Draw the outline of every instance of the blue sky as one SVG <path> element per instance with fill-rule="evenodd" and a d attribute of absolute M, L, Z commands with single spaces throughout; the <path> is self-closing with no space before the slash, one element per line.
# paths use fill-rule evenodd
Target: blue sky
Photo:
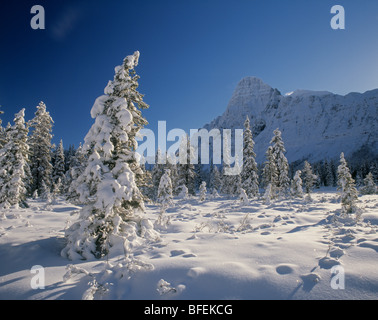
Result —
<path fill-rule="evenodd" d="M 167 129 L 180 128 L 187 130 L 200 127 L 223 113 L 238 81 L 246 76 L 256 76 L 283 93 L 298 89 L 327 90 L 341 95 L 353 91 L 364 92 L 378 87 L 378 0 L 353 1 L 301 0 L 152 0 L 136 1 L 118 0 L 98 1 L 94 0 L 58 1 L 7 1 L 2 1 L 0 17 L 0 101 L 3 124 L 13 120 L 13 114 L 26 107 L 26 119 L 31 119 L 40 100 L 44 101 L 54 120 L 54 143 L 62 139 L 66 149 L 70 143 L 78 146 L 94 121 L 90 117 L 90 110 L 96 97 L 102 94 L 107 82 L 113 78 L 115 66 L 121 64 L 124 57 L 139 49 L 141 55 L 139 65 L 136 70 L 140 77 L 140 91 L 151 108 L 143 112 L 150 124 L 148 128 L 156 130 L 158 120 L 167 120 Z M 336 4 L 345 6 L 346 30 L 334 30 L 330 27 L 331 7 Z M 31 7 L 38 3 L 45 8 L 46 30 L 34 30 L 30 27 Z"/>

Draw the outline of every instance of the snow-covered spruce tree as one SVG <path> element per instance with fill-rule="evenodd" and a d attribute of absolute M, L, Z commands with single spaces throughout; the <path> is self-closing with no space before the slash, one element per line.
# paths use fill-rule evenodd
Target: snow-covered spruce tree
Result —
<path fill-rule="evenodd" d="M 195 174 L 194 183 L 194 188 L 195 192 L 198 190 L 203 180 L 202 177 L 202 168 L 200 156 L 199 157 L 198 164 L 193 164 Z"/>
<path fill-rule="evenodd" d="M 332 165 L 333 162 L 331 160 L 330 162 L 326 160 L 324 165 L 325 169 L 325 178 L 324 185 L 327 186 L 334 186 L 334 175 Z"/>
<path fill-rule="evenodd" d="M 138 64 L 140 54 L 138 50 L 133 54 L 125 58 L 122 65 L 115 68 L 114 80 L 108 82 L 108 84 L 104 91 L 105 94 L 114 97 L 126 99 L 127 109 L 131 114 L 133 120 L 133 124 L 127 134 L 127 140 L 125 143 L 131 150 L 136 151 L 138 145 L 137 136 L 139 132 L 149 122 L 142 116 L 142 110 L 149 108 L 149 105 L 143 101 L 143 95 L 137 90 L 139 86 L 138 81 L 140 77 L 136 73 L 135 68 Z M 137 187 L 143 187 L 148 184 L 146 172 L 140 165 L 140 157 L 136 152 L 132 152 L 128 161 L 129 167 L 134 172 Z"/>
<path fill-rule="evenodd" d="M 32 178 L 31 193 L 32 195 L 36 189 L 39 195 L 41 195 L 42 182 L 44 182 L 45 186 L 51 189 L 51 177 L 52 173 L 51 154 L 52 127 L 53 121 L 50 115 L 46 110 L 46 105 L 42 102 L 40 102 L 35 113 L 35 117 L 27 123 L 31 129 L 31 134 L 28 141 L 30 148 L 30 166 Z"/>
<path fill-rule="evenodd" d="M 162 153 L 160 148 L 158 147 L 155 157 L 155 163 L 151 173 L 151 180 L 153 191 L 153 199 L 156 200 L 159 186 L 161 178 L 164 173 L 165 169 L 165 164 L 163 163 L 165 160 Z"/>
<path fill-rule="evenodd" d="M 249 200 L 246 192 L 243 188 L 240 188 L 240 190 L 239 199 L 242 205 L 247 205 L 249 204 Z"/>
<path fill-rule="evenodd" d="M 309 162 L 305 161 L 303 170 L 304 178 L 305 191 L 307 194 L 311 194 L 310 193 L 313 188 L 318 176 L 313 173 L 311 166 Z"/>
<path fill-rule="evenodd" d="M 52 198 L 52 202 L 56 203 L 57 197 L 62 194 L 64 187 L 63 189 L 63 184 L 61 180 L 61 178 L 58 178 L 56 182 L 53 183 L 52 191 L 51 194 Z"/>
<path fill-rule="evenodd" d="M 373 176 L 371 172 L 369 172 L 363 181 L 363 185 L 360 190 L 360 193 L 364 195 L 369 195 L 376 194 L 378 191 L 378 189 L 374 182 L 374 180 Z"/>
<path fill-rule="evenodd" d="M 65 158 L 64 169 L 65 172 L 64 177 L 65 183 L 63 187 L 63 191 L 62 191 L 67 197 L 68 195 L 70 186 L 72 182 L 70 171 L 72 167 L 75 160 L 76 149 L 75 149 L 74 145 L 69 144 L 69 150 L 64 150 L 64 160 Z"/>
<path fill-rule="evenodd" d="M 313 187 L 319 188 L 320 187 L 322 183 L 322 179 L 323 171 L 322 162 L 316 162 L 311 169 L 313 173 L 314 177 L 313 178 Z"/>
<path fill-rule="evenodd" d="M 78 190 L 80 203 L 86 203 L 81 210 L 78 221 L 65 231 L 67 243 L 61 254 L 71 259 L 80 258 L 102 257 L 108 254 L 110 249 L 115 242 L 121 241 L 128 256 L 132 250 L 133 242 L 138 236 L 153 239 L 157 236 L 150 221 L 137 214 L 144 211 L 143 198 L 136 184 L 136 176 L 130 165 L 135 165 L 135 154 L 136 146 L 130 143 L 130 138 L 136 134 L 136 121 L 141 121 L 134 108 L 133 101 L 139 96 L 135 91 L 137 84 L 134 77 L 130 76 L 138 63 L 139 51 L 126 57 L 122 65 L 115 68 L 116 75 L 104 90 L 105 94 L 97 98 L 91 110 L 91 115 L 95 120 L 84 140 L 83 150 L 88 156 L 86 167 L 78 179 Z"/>
<path fill-rule="evenodd" d="M 68 185 L 67 196 L 66 195 L 67 200 L 75 204 L 80 204 L 79 198 L 80 196 L 77 191 L 78 187 L 79 187 L 78 183 L 78 179 L 86 168 L 86 163 L 87 159 L 86 155 L 83 150 L 81 143 L 76 151 L 74 156 L 71 158 L 70 165 L 69 169 L 66 174 L 66 184 Z"/>
<path fill-rule="evenodd" d="M 359 169 L 356 169 L 356 173 L 355 180 L 356 186 L 359 187 L 363 186 L 363 178 L 362 178 L 363 176 L 361 168 L 357 168 Z"/>
<path fill-rule="evenodd" d="M 370 165 L 369 170 L 371 172 L 375 183 L 378 184 L 378 163 L 376 162 L 374 162 Z"/>
<path fill-rule="evenodd" d="M 0 150 L 0 206 L 7 208 L 11 206 L 17 207 L 20 205 L 24 207 L 26 204 L 27 187 L 30 181 L 30 170 L 28 162 L 29 147 L 27 143 L 28 135 L 28 129 L 25 124 L 24 115 L 25 109 L 23 109 L 15 115 L 14 124 L 6 130 L 6 142 Z"/>
<path fill-rule="evenodd" d="M 331 159 L 330 162 L 330 169 L 331 167 L 330 171 L 332 175 L 333 181 L 333 182 L 332 186 L 335 187 L 337 186 L 337 165 L 335 160 L 333 159 Z"/>
<path fill-rule="evenodd" d="M 221 172 L 221 186 L 220 190 L 222 194 L 227 195 L 231 195 L 232 193 L 233 188 L 231 188 L 232 186 L 232 182 L 229 175 L 226 175 L 225 173 L 231 165 L 224 163 L 223 164 Z"/>
<path fill-rule="evenodd" d="M 2 147 L 0 150 L 0 208 L 8 208 L 12 205 L 8 201 L 8 194 L 10 186 L 8 173 L 9 167 L 9 162 L 10 154 L 5 147 L 9 144 L 9 138 L 11 129 L 11 125 L 12 124 L 8 123 L 7 127 L 3 129 L 2 136 Z M 5 213 L 3 216 L 5 217 Z"/>
<path fill-rule="evenodd" d="M 157 198 L 157 202 L 160 203 L 160 212 L 157 219 L 154 224 L 158 228 L 166 228 L 169 223 L 170 225 L 170 217 L 166 217 L 165 214 L 166 210 L 173 205 L 173 195 L 172 182 L 170 176 L 170 169 L 165 169 L 165 171 L 161 178 L 159 185 Z"/>
<path fill-rule="evenodd" d="M 289 171 L 289 166 L 287 158 L 285 156 L 286 151 L 284 145 L 281 135 L 281 131 L 277 128 L 274 132 L 274 136 L 271 141 L 272 147 L 272 153 L 276 168 L 277 172 L 277 179 L 276 184 L 277 190 L 279 195 L 283 196 L 288 195 L 290 186 Z"/>
<path fill-rule="evenodd" d="M 241 164 L 240 164 L 237 156 L 236 154 L 235 161 L 234 168 L 233 168 L 235 172 L 239 172 L 241 173 L 233 175 L 229 178 L 231 178 L 232 188 L 232 195 L 236 196 L 240 195 L 240 189 L 242 188 L 241 181 L 241 174 L 242 169 L 240 168 Z"/>
<path fill-rule="evenodd" d="M 210 174 L 210 184 L 211 192 L 215 194 L 217 194 L 220 190 L 222 183 L 221 175 L 217 166 L 212 164 Z"/>
<path fill-rule="evenodd" d="M 245 128 L 243 134 L 244 134 L 243 155 L 243 165 L 241 173 L 241 185 L 244 190 L 249 197 L 254 197 L 258 196 L 259 192 L 258 172 L 257 165 L 256 160 L 255 162 L 256 155 L 254 151 L 254 143 L 250 126 L 250 121 L 247 115 L 244 125 Z"/>
<path fill-rule="evenodd" d="M 66 182 L 65 177 L 65 158 L 64 153 L 63 142 L 61 139 L 59 145 L 55 150 L 54 153 L 54 163 L 52 173 L 52 190 L 53 190 L 55 194 L 60 194 L 63 190 L 63 186 Z M 58 186 L 58 180 L 60 184 L 59 188 Z"/>
<path fill-rule="evenodd" d="M 264 201 L 266 204 L 270 204 L 271 200 L 274 199 L 274 194 L 272 190 L 272 184 L 270 183 L 265 187 L 265 191 L 263 197 Z"/>
<path fill-rule="evenodd" d="M 354 213 L 357 208 L 356 203 L 358 200 L 358 192 L 355 186 L 355 182 L 351 175 L 344 156 L 344 153 L 341 153 L 340 158 L 340 165 L 338 166 L 337 177 L 338 190 L 342 193 L 340 194 L 341 198 L 341 203 L 343 212 L 348 213 Z"/>
<path fill-rule="evenodd" d="M 68 150 L 64 150 L 65 166 L 65 172 L 67 173 L 70 169 L 72 166 L 71 162 L 75 160 L 74 159 L 76 152 L 75 146 L 72 144 L 70 144 Z"/>
<path fill-rule="evenodd" d="M 154 197 L 153 190 L 152 180 L 152 176 L 151 171 L 146 169 L 145 163 L 140 163 L 140 167 L 143 173 L 142 178 L 137 185 L 141 192 L 144 198 L 144 201 L 148 203 L 151 202 Z"/>
<path fill-rule="evenodd" d="M 158 191 L 157 200 L 161 205 L 163 209 L 164 212 L 166 208 L 167 208 L 173 205 L 173 198 L 172 191 L 173 193 L 172 186 L 172 182 L 170 176 L 170 170 L 166 169 L 164 174 L 162 176 L 159 184 Z"/>
<path fill-rule="evenodd" d="M 0 149 L 4 146 L 5 142 L 5 130 L 2 126 L 2 120 L 0 117 Z M 0 116 L 4 113 L 1 109 L 0 111 Z"/>
<path fill-rule="evenodd" d="M 303 196 L 303 192 L 301 175 L 301 171 L 299 170 L 297 170 L 292 181 L 291 189 L 291 193 L 293 197 L 297 197 L 302 198 Z"/>
<path fill-rule="evenodd" d="M 47 204 L 50 204 L 52 200 L 52 196 L 50 191 L 50 187 L 48 187 L 45 183 L 43 179 L 42 181 L 39 191 L 40 189 L 40 198 L 46 201 Z"/>
<path fill-rule="evenodd" d="M 179 163 L 177 166 L 177 176 L 178 174 L 177 180 L 178 190 L 180 193 L 181 185 L 185 185 L 188 189 L 189 194 L 193 196 L 195 195 L 195 184 L 196 174 L 194 166 L 191 162 L 193 155 L 194 150 L 191 144 L 190 139 L 188 135 L 181 137 L 181 142 L 179 158 Z"/>
<path fill-rule="evenodd" d="M 172 183 L 173 196 L 174 195 L 178 195 L 179 191 L 178 179 L 178 171 L 177 164 L 174 158 L 174 155 L 170 154 L 172 155 L 167 154 L 167 161 L 166 166 L 170 171 L 170 176 Z"/>
<path fill-rule="evenodd" d="M 263 170 L 263 178 L 265 189 L 266 191 L 270 185 L 269 190 L 270 199 L 271 199 L 275 198 L 278 182 L 278 174 L 276 165 L 273 154 L 273 150 L 272 146 L 269 146 L 266 153 L 266 161 Z"/>
<path fill-rule="evenodd" d="M 235 189 L 235 184 L 236 178 L 232 175 L 226 173 L 230 171 L 231 166 L 230 151 L 231 145 L 229 144 L 227 136 L 225 136 L 223 142 L 223 154 L 222 152 L 223 159 L 223 164 L 221 174 L 221 182 L 222 180 L 221 189 L 221 193 L 232 196 L 235 195 L 236 187 Z"/>
<path fill-rule="evenodd" d="M 178 194 L 178 198 L 185 200 L 187 200 L 189 198 L 189 194 L 188 189 L 185 185 L 181 185 L 179 190 L 181 191 Z"/>
<path fill-rule="evenodd" d="M 200 202 L 202 202 L 206 200 L 206 192 L 207 194 L 206 182 L 204 181 L 203 180 L 199 188 L 199 198 Z"/>

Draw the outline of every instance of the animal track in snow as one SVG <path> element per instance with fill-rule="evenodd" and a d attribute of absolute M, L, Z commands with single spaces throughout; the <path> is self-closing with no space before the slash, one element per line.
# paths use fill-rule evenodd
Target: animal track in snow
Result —
<path fill-rule="evenodd" d="M 183 256 L 181 257 L 187 258 L 196 257 L 196 255 L 192 253 L 186 253 L 186 251 L 182 250 L 174 250 L 170 251 L 170 257 Z"/>
<path fill-rule="evenodd" d="M 286 264 L 281 264 L 276 267 L 276 272 L 281 275 L 284 275 L 289 274 L 294 272 L 294 267 L 292 265 Z"/>

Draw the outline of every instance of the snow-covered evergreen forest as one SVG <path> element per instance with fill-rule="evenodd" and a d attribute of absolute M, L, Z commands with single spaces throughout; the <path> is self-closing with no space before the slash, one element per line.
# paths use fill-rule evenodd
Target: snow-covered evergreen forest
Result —
<path fill-rule="evenodd" d="M 376 268 L 378 248 L 378 163 L 373 161 L 349 164 L 342 152 L 339 159 L 328 159 L 315 163 L 305 161 L 289 163 L 285 155 L 285 139 L 278 127 L 273 133 L 263 163 L 256 163 L 255 144 L 249 118 L 244 119 L 243 156 L 239 175 L 226 175 L 225 170 L 230 164 L 226 158 L 222 166 L 158 161 L 154 164 L 140 164 L 140 155 L 136 154 L 138 132 L 149 123 L 142 113 L 148 106 L 138 89 L 140 76 L 136 73 L 140 53 L 136 51 L 115 68 L 114 76 L 89 111 L 94 123 L 79 146 L 67 146 L 58 137 L 59 145 L 53 145 L 54 122 L 45 103 L 39 102 L 33 119 L 25 120 L 25 108 L 15 114 L 13 123 L 0 124 L 0 254 L 3 262 L 0 268 L 0 298 L 85 299 L 219 299 L 280 298 L 284 299 L 377 298 L 378 286 Z M 44 266 L 45 286 L 37 290 L 30 287 L 32 265 Z M 333 289 L 331 281 L 335 266 L 342 266 L 346 276 L 345 288 Z M 186 144 L 186 155 L 190 161 L 191 150 L 190 139 L 183 139 Z M 156 149 L 156 160 L 171 157 Z"/>

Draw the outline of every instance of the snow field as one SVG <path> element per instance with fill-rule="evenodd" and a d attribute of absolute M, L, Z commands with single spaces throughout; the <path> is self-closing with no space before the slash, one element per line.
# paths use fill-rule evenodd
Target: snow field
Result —
<path fill-rule="evenodd" d="M 174 206 L 167 209 L 164 215 L 169 224 L 156 226 L 160 234 L 160 241 L 150 242 L 136 239 L 133 254 L 126 257 L 122 244 L 116 244 L 104 260 L 80 260 L 70 261 L 60 256 L 60 252 L 64 245 L 64 230 L 76 220 L 80 208 L 61 200 L 48 206 L 43 201 L 31 200 L 29 209 L 10 209 L 0 213 L 0 299 L 187 299 L 191 300 L 220 299 L 378 299 L 378 195 L 367 195 L 359 197 L 362 216 L 356 224 L 354 215 L 347 217 L 342 216 L 337 193 L 331 190 L 325 189 L 312 194 L 312 202 L 305 199 L 279 200 L 268 205 L 262 200 L 251 200 L 248 205 L 242 204 L 238 199 L 221 197 L 200 202 L 198 197 L 187 199 L 174 199 Z M 32 290 L 30 283 L 33 275 L 30 270 L 33 265 L 44 266 L 45 278 L 45 289 Z M 331 285 L 333 266 L 340 266 L 345 273 L 345 289 L 334 290 Z M 157 205 L 146 205 L 146 217 L 155 223 L 160 212 Z"/>

